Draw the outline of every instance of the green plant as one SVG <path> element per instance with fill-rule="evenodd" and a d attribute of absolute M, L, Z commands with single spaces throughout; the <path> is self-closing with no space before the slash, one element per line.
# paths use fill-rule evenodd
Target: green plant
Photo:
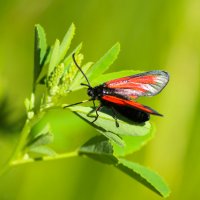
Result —
<path fill-rule="evenodd" d="M 103 163 L 112 165 L 138 181 L 161 196 L 166 197 L 169 195 L 169 189 L 161 177 L 149 169 L 136 163 L 127 160 L 123 157 L 138 150 L 152 138 L 154 134 L 154 127 L 148 122 L 141 126 L 123 120 L 119 120 L 120 127 L 115 127 L 115 120 L 107 112 L 101 112 L 97 121 L 90 123 L 95 115 L 91 107 L 81 106 L 77 106 L 69 107 L 69 109 L 96 129 L 100 134 L 95 136 L 72 152 L 66 152 L 62 154 L 57 154 L 49 145 L 53 139 L 53 134 L 49 123 L 35 132 L 35 128 L 47 112 L 52 109 L 62 108 L 68 104 L 63 104 L 63 99 L 70 93 L 83 88 L 80 84 L 86 81 L 75 65 L 72 59 L 72 54 L 75 53 L 77 62 L 81 67 L 84 73 L 86 73 L 92 85 L 96 85 L 111 79 L 134 74 L 139 72 L 130 70 L 104 74 L 104 73 L 115 60 L 120 50 L 120 46 L 118 42 L 102 57 L 95 63 L 90 63 L 82 64 L 83 60 L 83 56 L 80 52 L 82 44 L 79 44 L 70 54 L 68 52 L 75 30 L 74 24 L 72 24 L 61 42 L 57 38 L 53 47 L 48 47 L 44 30 L 39 24 L 35 26 L 34 72 L 33 89 L 30 98 L 25 99 L 25 104 L 27 116 L 26 121 L 23 128 L 17 145 L 12 155 L 1 172 L 1 173 L 13 166 L 29 162 L 53 160 L 75 156 L 86 156 Z M 37 92 L 37 85 L 43 85 L 42 95 Z M 89 112 L 93 114 L 88 115 Z"/>

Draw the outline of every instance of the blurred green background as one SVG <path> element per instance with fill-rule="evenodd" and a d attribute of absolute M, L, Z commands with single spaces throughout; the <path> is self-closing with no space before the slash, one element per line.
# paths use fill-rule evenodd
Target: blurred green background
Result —
<path fill-rule="evenodd" d="M 83 53 L 85 57 L 85 62 L 98 60 L 115 42 L 119 41 L 121 45 L 121 51 L 118 59 L 111 68 L 112 71 L 127 69 L 143 70 L 162 69 L 167 70 L 170 74 L 170 83 L 162 93 L 153 98 L 144 100 L 146 104 L 154 108 L 165 115 L 165 118 L 152 117 L 152 121 L 157 125 L 156 137 L 145 147 L 139 152 L 127 158 L 136 161 L 157 171 L 168 183 L 173 191 L 168 199 L 178 200 L 191 199 L 200 199 L 200 119 L 199 115 L 200 107 L 199 79 L 200 71 L 200 0 L 187 0 L 167 1 L 153 0 L 149 1 L 143 0 L 87 0 L 83 1 L 45 0 L 41 1 L 19 0 L 8 0 L 0 2 L 0 98 L 6 94 L 8 98 L 8 105 L 11 113 L 10 122 L 21 117 L 24 111 L 24 98 L 30 95 L 32 79 L 33 63 L 34 24 L 39 23 L 45 28 L 49 45 L 53 43 L 56 37 L 62 39 L 70 24 L 74 22 L 77 28 L 75 38 L 72 45 L 74 48 L 80 41 L 84 43 Z M 130 178 L 110 166 L 106 166 L 86 158 L 72 158 L 70 159 L 31 164 L 16 167 L 0 178 L 0 200 L 34 200 L 46 199 L 51 200 L 56 199 L 85 200 L 116 199 L 160 199 L 162 198 Z M 67 111 L 50 112 L 46 120 L 51 120 L 55 136 L 55 146 L 59 152 L 72 149 L 81 144 L 94 134 L 94 130 L 88 125 Z M 0 165 L 4 162 L 13 148 L 19 135 L 0 128 Z M 78 93 L 72 101 L 82 100 L 83 96 Z"/>

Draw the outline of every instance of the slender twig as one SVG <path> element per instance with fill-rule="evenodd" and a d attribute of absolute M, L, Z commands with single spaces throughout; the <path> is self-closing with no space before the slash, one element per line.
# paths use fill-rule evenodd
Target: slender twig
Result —
<path fill-rule="evenodd" d="M 18 165 L 27 163 L 31 163 L 35 161 L 45 161 L 54 160 L 72 157 L 78 156 L 78 152 L 77 151 L 61 154 L 53 156 L 46 156 L 35 159 L 31 158 L 27 159 L 23 159 L 24 153 L 23 149 L 27 140 L 27 138 L 30 132 L 32 127 L 41 119 L 44 114 L 50 110 L 52 110 L 58 108 L 63 108 L 60 106 L 54 106 L 52 107 L 46 108 L 41 112 L 40 112 L 31 119 L 26 121 L 20 135 L 18 142 L 11 155 L 5 164 L 1 169 L 0 172 L 0 176 L 4 174 L 6 171 L 10 169 L 10 167 Z"/>
<path fill-rule="evenodd" d="M 72 151 L 74 152 L 70 152 L 62 154 L 58 154 L 54 156 L 46 156 L 37 158 L 33 159 L 35 158 L 24 159 L 16 160 L 11 162 L 11 166 L 14 166 L 28 163 L 32 163 L 36 161 L 49 161 L 62 159 L 74 157 L 78 156 L 78 151 Z"/>
<path fill-rule="evenodd" d="M 29 120 L 27 119 L 22 130 L 20 134 L 20 137 L 11 155 L 5 164 L 1 169 L 0 172 L 0 176 L 6 172 L 10 167 L 13 164 L 11 164 L 14 160 L 19 159 L 23 157 L 23 149 L 25 144 L 27 140 L 27 138 L 34 124 L 38 122 L 44 114 L 44 112 L 40 112 L 31 119 Z"/>
<path fill-rule="evenodd" d="M 20 151 L 23 146 L 26 139 L 30 131 L 30 123 L 29 125 L 30 121 L 28 120 L 26 120 L 26 121 L 20 135 L 20 139 L 19 139 L 17 144 L 8 160 L 2 168 L 1 167 L 0 175 L 4 174 L 10 167 L 12 162 L 12 161 L 16 159 L 16 157 L 19 157 L 19 153 L 22 151 Z"/>

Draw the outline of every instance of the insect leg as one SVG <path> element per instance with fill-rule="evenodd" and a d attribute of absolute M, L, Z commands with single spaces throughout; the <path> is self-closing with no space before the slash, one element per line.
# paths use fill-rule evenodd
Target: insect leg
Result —
<path fill-rule="evenodd" d="M 67 105 L 63 107 L 64 109 L 68 107 L 74 106 L 80 104 L 85 103 L 89 101 L 91 101 L 91 99 L 87 100 L 79 102 L 73 104 Z"/>
<path fill-rule="evenodd" d="M 93 99 L 93 103 L 94 109 L 96 107 L 95 102 Z"/>
<path fill-rule="evenodd" d="M 99 116 L 98 112 L 103 106 L 101 104 L 96 108 L 95 113 L 96 111 L 96 116 L 94 120 L 91 122 L 93 123 L 97 120 Z M 94 103 L 94 102 L 93 101 L 93 103 Z"/>
<path fill-rule="evenodd" d="M 113 113 L 113 117 L 115 121 L 116 127 L 119 127 L 119 124 L 117 120 L 117 117 L 115 109 L 112 107 L 111 108 L 111 109 Z"/>

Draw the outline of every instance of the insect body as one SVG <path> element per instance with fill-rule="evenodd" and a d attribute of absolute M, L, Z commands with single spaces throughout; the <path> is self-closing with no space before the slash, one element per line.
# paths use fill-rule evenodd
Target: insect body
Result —
<path fill-rule="evenodd" d="M 132 121 L 138 123 L 142 123 L 150 119 L 150 114 L 159 116 L 163 116 L 161 114 L 149 107 L 136 102 L 136 98 L 143 96 L 153 96 L 161 92 L 162 90 L 167 84 L 169 80 L 169 76 L 167 72 L 159 70 L 156 70 L 142 73 L 117 79 L 111 80 L 100 85 L 95 87 L 91 86 L 88 79 L 76 62 L 75 58 L 73 53 L 73 58 L 74 62 L 85 78 L 88 84 L 81 84 L 89 87 L 87 92 L 94 104 L 95 106 L 94 100 L 100 100 L 100 105 L 96 109 L 96 117 L 93 122 L 97 120 L 99 115 L 98 116 L 98 111 L 104 106 L 108 107 L 113 111 L 113 115 L 116 120 L 116 125 L 118 125 L 116 117 L 116 112 L 127 118 Z M 77 103 L 72 105 L 75 105 L 83 102 Z"/>

